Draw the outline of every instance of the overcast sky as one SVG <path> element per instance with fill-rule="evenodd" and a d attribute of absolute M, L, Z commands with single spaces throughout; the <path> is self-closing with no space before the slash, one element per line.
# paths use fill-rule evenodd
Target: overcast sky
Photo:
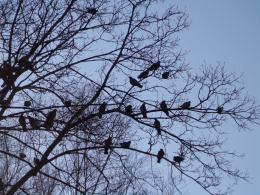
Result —
<path fill-rule="evenodd" d="M 186 9 L 190 16 L 191 26 L 181 35 L 181 47 L 191 52 L 187 56 L 187 60 L 193 68 L 206 63 L 213 65 L 221 62 L 226 64 L 226 69 L 239 74 L 243 74 L 242 80 L 249 94 L 254 97 L 260 102 L 260 50 L 260 0 L 178 0 L 177 3 L 180 7 Z M 260 134 L 259 127 L 253 127 L 253 131 L 240 132 L 233 126 L 228 130 L 232 133 L 228 135 L 228 139 L 227 146 L 247 155 L 243 159 L 235 160 L 234 165 L 243 170 L 248 171 L 252 178 L 251 183 L 241 182 L 234 189 L 234 195 L 256 195 L 260 194 L 260 155 L 259 151 L 260 147 Z M 196 191 L 188 191 L 193 195 L 204 195 Z M 171 0 L 165 0 L 171 2 Z"/>

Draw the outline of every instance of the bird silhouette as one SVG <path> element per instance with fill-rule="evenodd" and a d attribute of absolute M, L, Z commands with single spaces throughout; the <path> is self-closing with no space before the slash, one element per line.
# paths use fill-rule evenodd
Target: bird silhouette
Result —
<path fill-rule="evenodd" d="M 98 114 L 99 118 L 102 118 L 102 116 L 105 112 L 106 110 L 107 104 L 108 103 L 104 102 L 100 105 L 99 109 L 99 113 Z"/>
<path fill-rule="evenodd" d="M 70 101 L 72 100 L 66 100 L 64 103 L 65 108 L 66 107 L 70 107 L 72 102 Z"/>
<path fill-rule="evenodd" d="M 169 78 L 169 74 L 171 74 L 167 71 L 163 73 L 162 76 L 163 79 L 168 79 Z"/>
<path fill-rule="evenodd" d="M 174 159 L 173 160 L 178 163 L 180 164 L 184 159 L 184 157 L 182 156 L 174 156 Z"/>
<path fill-rule="evenodd" d="M 40 161 L 38 158 L 34 157 L 34 164 L 37 165 Z"/>
<path fill-rule="evenodd" d="M 184 103 L 181 105 L 182 110 L 183 109 L 190 109 L 191 103 L 191 101 L 189 101 Z"/>
<path fill-rule="evenodd" d="M 135 79 L 131 77 L 129 77 L 130 84 L 133 86 L 138 86 L 136 87 L 142 88 L 143 86 Z"/>
<path fill-rule="evenodd" d="M 144 118 L 147 118 L 147 111 L 145 103 L 143 103 L 140 107 L 141 114 L 142 114 Z"/>
<path fill-rule="evenodd" d="M 162 101 L 160 104 L 160 106 L 163 112 L 168 116 L 169 116 L 169 113 L 167 105 L 165 101 Z"/>
<path fill-rule="evenodd" d="M 128 142 L 124 142 L 120 143 L 120 145 L 122 148 L 126 148 L 126 149 L 130 148 L 131 141 L 126 141 Z"/>
<path fill-rule="evenodd" d="M 92 7 L 91 8 L 87 8 L 87 13 L 89 13 L 93 15 L 95 15 L 97 13 L 97 9 Z"/>
<path fill-rule="evenodd" d="M 125 107 L 125 111 L 126 115 L 130 116 L 133 112 L 132 105 L 129 105 Z"/>
<path fill-rule="evenodd" d="M 139 74 L 138 79 L 144 79 L 148 77 L 149 73 L 149 69 L 148 69 L 144 71 Z"/>
<path fill-rule="evenodd" d="M 23 159 L 26 158 L 26 153 L 25 155 L 22 151 L 20 154 L 19 152 L 19 157 Z"/>
<path fill-rule="evenodd" d="M 157 131 L 158 135 L 161 135 L 161 128 L 160 121 L 157 119 L 155 119 L 154 122 L 154 126 Z"/>
<path fill-rule="evenodd" d="M 160 149 L 157 154 L 157 161 L 159 164 L 161 160 L 165 154 L 164 150 L 162 149 Z"/>
<path fill-rule="evenodd" d="M 160 61 L 156 61 L 158 62 L 152 64 L 148 70 L 153 71 L 157 70 L 160 66 Z"/>
<path fill-rule="evenodd" d="M 33 129 L 39 129 L 40 127 L 40 122 L 36 119 L 30 116 L 28 116 L 29 121 L 32 128 Z"/>
<path fill-rule="evenodd" d="M 24 106 L 26 107 L 30 107 L 31 105 L 31 101 L 24 101 Z"/>
<path fill-rule="evenodd" d="M 54 123 L 54 122 L 56 115 L 57 110 L 55 109 L 51 111 L 47 114 L 47 115 L 45 123 L 44 122 L 44 127 L 47 129 L 49 129 L 53 127 Z"/>
<path fill-rule="evenodd" d="M 224 107 L 220 106 L 218 108 L 217 106 L 217 110 L 216 108 L 218 114 L 219 114 L 223 113 Z"/>
<path fill-rule="evenodd" d="M 22 113 L 19 118 L 19 122 L 21 126 L 22 127 L 24 132 L 28 131 L 27 130 L 26 123 L 26 119 L 23 115 Z"/>
<path fill-rule="evenodd" d="M 104 150 L 104 154 L 108 154 L 108 150 L 109 150 L 112 144 L 112 137 L 109 136 L 104 142 L 105 142 Z"/>

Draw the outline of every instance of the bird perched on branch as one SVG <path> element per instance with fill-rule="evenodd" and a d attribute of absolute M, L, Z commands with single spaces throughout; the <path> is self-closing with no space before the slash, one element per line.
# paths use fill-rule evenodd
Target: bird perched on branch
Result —
<path fill-rule="evenodd" d="M 104 146 L 105 144 L 104 149 L 104 154 L 108 154 L 108 150 L 109 150 L 112 144 L 112 137 L 109 136 L 104 142 L 105 142 Z"/>
<path fill-rule="evenodd" d="M 64 106 L 66 107 L 70 107 L 72 102 L 70 101 L 72 100 L 68 100 L 64 101 Z"/>
<path fill-rule="evenodd" d="M 181 105 L 182 110 L 183 109 L 190 109 L 191 103 L 191 101 L 189 101 L 184 103 Z"/>
<path fill-rule="evenodd" d="M 97 13 L 97 9 L 93 7 L 89 7 L 91 8 L 87 8 L 87 13 L 89 13 L 93 15 L 95 15 Z"/>
<path fill-rule="evenodd" d="M 153 71 L 157 70 L 160 66 L 160 61 L 156 61 L 158 62 L 152 64 L 148 70 Z"/>
<path fill-rule="evenodd" d="M 40 161 L 37 157 L 34 157 L 34 164 L 37 165 Z"/>
<path fill-rule="evenodd" d="M 169 113 L 167 105 L 165 101 L 163 101 L 160 103 L 160 107 L 164 113 L 168 116 L 169 116 Z"/>
<path fill-rule="evenodd" d="M 141 114 L 142 114 L 144 118 L 147 118 L 147 111 L 145 103 L 143 103 L 140 107 Z"/>
<path fill-rule="evenodd" d="M 180 164 L 184 159 L 183 155 L 179 155 L 181 156 L 174 156 L 173 160 L 178 163 Z"/>
<path fill-rule="evenodd" d="M 148 69 L 144 71 L 139 74 L 138 79 L 144 79 L 148 77 L 149 73 L 149 69 Z"/>
<path fill-rule="evenodd" d="M 132 105 L 129 105 L 125 107 L 125 111 L 126 115 L 130 116 L 133 112 Z"/>
<path fill-rule="evenodd" d="M 223 113 L 224 107 L 220 106 L 218 108 L 217 106 L 217 110 L 216 108 L 218 114 L 219 114 Z"/>
<path fill-rule="evenodd" d="M 160 149 L 157 154 L 157 161 L 159 164 L 161 160 L 165 154 L 164 150 L 162 149 Z"/>
<path fill-rule="evenodd" d="M 130 84 L 133 86 L 138 86 L 136 87 L 142 88 L 143 86 L 135 79 L 131 77 L 129 77 Z"/>
<path fill-rule="evenodd" d="M 22 151 L 20 154 L 19 152 L 19 157 L 23 159 L 26 158 L 26 153 L 25 155 Z"/>
<path fill-rule="evenodd" d="M 105 112 L 106 110 L 107 104 L 108 103 L 104 102 L 100 105 L 99 109 L 99 113 L 98 114 L 99 118 L 102 118 L 102 116 Z"/>
<path fill-rule="evenodd" d="M 27 130 L 26 123 L 26 119 L 23 115 L 22 113 L 19 118 L 19 122 L 24 132 L 28 131 Z"/>
<path fill-rule="evenodd" d="M 32 128 L 33 129 L 39 129 L 40 127 L 40 122 L 36 119 L 30 116 L 28 116 L 29 121 Z"/>
<path fill-rule="evenodd" d="M 169 74 L 171 74 L 167 71 L 163 73 L 162 76 L 163 79 L 168 79 L 169 78 Z"/>
<path fill-rule="evenodd" d="M 128 142 L 124 142 L 120 143 L 120 145 L 122 148 L 126 148 L 126 149 L 130 148 L 131 141 L 126 141 Z"/>
<path fill-rule="evenodd" d="M 31 101 L 24 101 L 24 106 L 26 107 L 30 107 L 31 105 Z"/>
<path fill-rule="evenodd" d="M 157 134 L 160 135 L 161 135 L 161 128 L 160 121 L 157 119 L 155 119 L 154 122 L 154 126 L 157 131 Z"/>
<path fill-rule="evenodd" d="M 55 109 L 51 111 L 47 114 L 46 122 L 45 120 L 44 126 L 46 129 L 50 129 L 52 126 L 53 128 L 54 122 L 56 115 L 57 110 Z"/>

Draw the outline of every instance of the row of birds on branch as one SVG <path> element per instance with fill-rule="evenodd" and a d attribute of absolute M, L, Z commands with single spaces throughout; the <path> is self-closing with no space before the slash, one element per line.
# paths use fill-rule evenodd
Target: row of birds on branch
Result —
<path fill-rule="evenodd" d="M 150 72 L 153 72 L 157 70 L 158 68 L 159 70 L 160 65 L 160 61 L 156 61 L 158 62 L 152 64 L 149 68 L 145 70 L 138 75 L 138 79 L 143 80 L 141 79 L 145 79 L 149 76 Z M 129 81 L 132 86 L 135 87 L 135 86 L 141 88 L 143 87 L 138 80 L 132 77 L 129 77 Z M 162 75 L 162 79 L 168 79 L 170 74 L 170 72 L 169 71 L 165 71 Z"/>
<path fill-rule="evenodd" d="M 108 154 L 109 150 L 109 148 L 110 150 L 113 143 L 112 142 L 112 137 L 109 136 L 108 138 L 104 140 L 104 154 Z M 129 149 L 131 144 L 131 141 L 128 141 L 120 143 L 120 145 L 122 148 Z"/>
<path fill-rule="evenodd" d="M 105 114 L 107 106 L 107 103 L 104 102 L 100 105 L 98 114 L 99 118 L 102 118 L 102 115 Z M 161 135 L 161 126 L 160 121 L 156 118 L 154 119 L 154 123 L 153 125 L 156 130 L 158 135 Z M 169 109 L 165 101 L 163 101 L 160 103 L 160 107 L 163 112 L 168 116 L 169 116 Z M 143 118 L 147 118 L 147 110 L 146 105 L 144 102 L 140 107 L 140 111 L 143 117 Z M 125 114 L 129 116 L 131 116 L 133 113 L 133 109 L 132 105 L 127 105 L 125 108 Z M 182 109 L 190 109 L 191 105 L 191 101 L 186 101 L 188 102 L 184 102 L 180 107 Z M 220 106 L 216 108 L 217 113 L 221 114 L 222 113 L 224 108 Z"/>
<path fill-rule="evenodd" d="M 47 115 L 43 125 L 41 125 L 41 121 L 33 117 L 29 116 L 25 117 L 22 113 L 19 117 L 19 123 L 23 130 L 24 131 L 26 132 L 28 129 L 26 123 L 27 125 L 26 119 L 28 118 L 30 125 L 32 129 L 40 129 L 41 127 L 42 126 L 47 129 L 51 129 L 53 127 L 55 118 L 56 116 L 57 110 L 55 109 L 51 111 L 47 114 Z"/>
<path fill-rule="evenodd" d="M 175 162 L 179 164 L 183 161 L 185 160 L 183 159 L 185 159 L 183 154 L 176 156 L 173 157 L 173 162 Z M 160 149 L 157 154 L 157 162 L 160 163 L 162 158 L 164 157 L 165 153 L 163 149 Z"/>
<path fill-rule="evenodd" d="M 109 136 L 104 142 L 104 154 L 108 154 L 110 148 L 111 149 L 112 147 L 112 137 Z M 160 163 L 162 158 L 164 157 L 165 153 L 163 149 L 160 149 L 157 154 L 157 162 Z M 177 155 L 179 156 L 174 156 L 173 161 L 179 163 L 179 164 L 184 160 L 184 156 L 182 155 Z M 129 149 L 130 147 L 131 141 L 126 141 L 128 142 L 124 142 L 120 143 L 120 145 L 122 148 Z"/>

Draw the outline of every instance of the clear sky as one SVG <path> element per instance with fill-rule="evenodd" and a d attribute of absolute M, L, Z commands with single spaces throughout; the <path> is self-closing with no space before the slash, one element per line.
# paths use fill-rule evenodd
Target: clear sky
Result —
<path fill-rule="evenodd" d="M 243 73 L 242 80 L 249 94 L 254 97 L 260 102 L 260 38 L 260 0 L 178 0 L 175 1 L 180 8 L 184 8 L 189 13 L 191 25 L 181 36 L 181 47 L 191 51 L 187 56 L 187 60 L 194 69 L 199 65 L 207 63 L 213 65 L 221 62 L 226 64 L 226 69 L 239 74 Z M 244 158 L 234 161 L 234 164 L 239 168 L 248 172 L 252 178 L 251 183 L 241 182 L 234 187 L 234 195 L 260 195 L 260 155 L 259 151 L 260 147 L 260 135 L 259 126 L 253 127 L 254 131 L 239 132 L 234 126 L 230 127 L 231 132 L 228 136 L 227 148 L 228 147 L 246 155 Z M 196 191 L 189 190 L 189 194 L 196 195 L 205 195 Z M 165 0 L 171 2 L 173 0 Z"/>

